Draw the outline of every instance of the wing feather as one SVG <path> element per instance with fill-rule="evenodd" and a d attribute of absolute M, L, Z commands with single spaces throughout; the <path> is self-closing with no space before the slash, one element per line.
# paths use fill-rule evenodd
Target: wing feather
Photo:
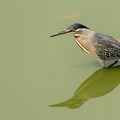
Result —
<path fill-rule="evenodd" d="M 96 48 L 96 52 L 97 52 L 99 58 L 103 60 L 107 60 L 120 59 L 120 42 L 119 42 L 115 39 L 111 37 L 101 33 L 95 33 L 95 40 L 94 47 Z"/>

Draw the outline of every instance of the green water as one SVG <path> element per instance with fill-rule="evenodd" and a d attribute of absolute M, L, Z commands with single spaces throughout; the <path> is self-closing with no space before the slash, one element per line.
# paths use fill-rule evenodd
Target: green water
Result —
<path fill-rule="evenodd" d="M 92 98 L 96 98 L 104 95 L 109 93 L 110 92 L 120 84 L 120 73 L 119 75 L 120 71 L 120 66 L 116 66 L 118 67 L 112 67 L 105 69 L 107 68 L 100 69 L 96 71 L 88 78 L 84 81 L 76 91 L 73 97 L 66 101 L 58 104 L 52 105 L 50 106 L 53 107 L 67 107 L 73 109 L 77 108 L 81 106 L 83 104 L 88 100 Z"/>
<path fill-rule="evenodd" d="M 81 23 L 96 31 L 107 34 L 115 38 L 120 38 L 120 0 L 89 0 L 60 1 L 56 0 L 51 1 L 45 0 L 1 0 L 0 9 L 1 22 L 0 23 L 0 73 L 1 71 L 0 80 L 0 120 L 81 120 L 107 120 L 120 119 L 119 113 L 120 109 L 119 105 L 120 97 L 120 87 L 118 86 L 120 81 L 120 67 L 119 69 L 120 62 L 115 65 L 118 67 L 103 69 L 98 61 L 93 57 L 83 52 L 75 42 L 72 35 L 65 35 L 53 38 L 49 38 L 50 35 L 64 29 L 71 24 L 76 22 Z M 49 105 L 53 105 L 57 107 L 49 107 Z M 110 61 L 107 65 L 111 64 Z"/>

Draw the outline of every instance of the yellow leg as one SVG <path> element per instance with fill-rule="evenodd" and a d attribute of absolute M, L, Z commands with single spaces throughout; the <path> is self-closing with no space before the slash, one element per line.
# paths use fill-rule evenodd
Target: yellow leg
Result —
<path fill-rule="evenodd" d="M 106 67 L 105 61 L 100 59 L 98 59 L 102 66 L 102 67 Z"/>

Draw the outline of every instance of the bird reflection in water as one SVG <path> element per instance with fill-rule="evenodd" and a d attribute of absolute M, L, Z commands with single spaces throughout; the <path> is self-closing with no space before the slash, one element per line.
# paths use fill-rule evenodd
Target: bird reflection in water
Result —
<path fill-rule="evenodd" d="M 92 98 L 96 98 L 104 95 L 110 92 L 117 87 L 120 83 L 120 65 L 115 67 L 112 66 L 115 64 L 116 64 L 116 62 L 114 63 L 107 68 L 103 68 L 96 71 L 88 78 L 81 84 L 74 94 L 75 95 L 71 98 L 64 102 L 52 105 L 49 106 L 54 107 L 66 107 L 72 109 L 78 108 L 82 105 L 87 101 Z"/>

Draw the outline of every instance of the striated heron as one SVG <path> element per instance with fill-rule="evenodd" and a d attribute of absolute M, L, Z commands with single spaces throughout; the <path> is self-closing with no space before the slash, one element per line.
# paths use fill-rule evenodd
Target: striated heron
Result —
<path fill-rule="evenodd" d="M 77 44 L 79 45 L 82 50 L 96 57 L 102 65 L 104 67 L 106 67 L 105 61 L 112 60 L 116 60 L 120 59 L 120 43 L 115 39 L 107 35 L 93 31 L 87 27 L 81 24 L 77 23 L 73 24 L 68 27 L 64 30 L 54 34 L 49 37 L 52 37 L 68 33 L 72 33 L 73 34 Z"/>

